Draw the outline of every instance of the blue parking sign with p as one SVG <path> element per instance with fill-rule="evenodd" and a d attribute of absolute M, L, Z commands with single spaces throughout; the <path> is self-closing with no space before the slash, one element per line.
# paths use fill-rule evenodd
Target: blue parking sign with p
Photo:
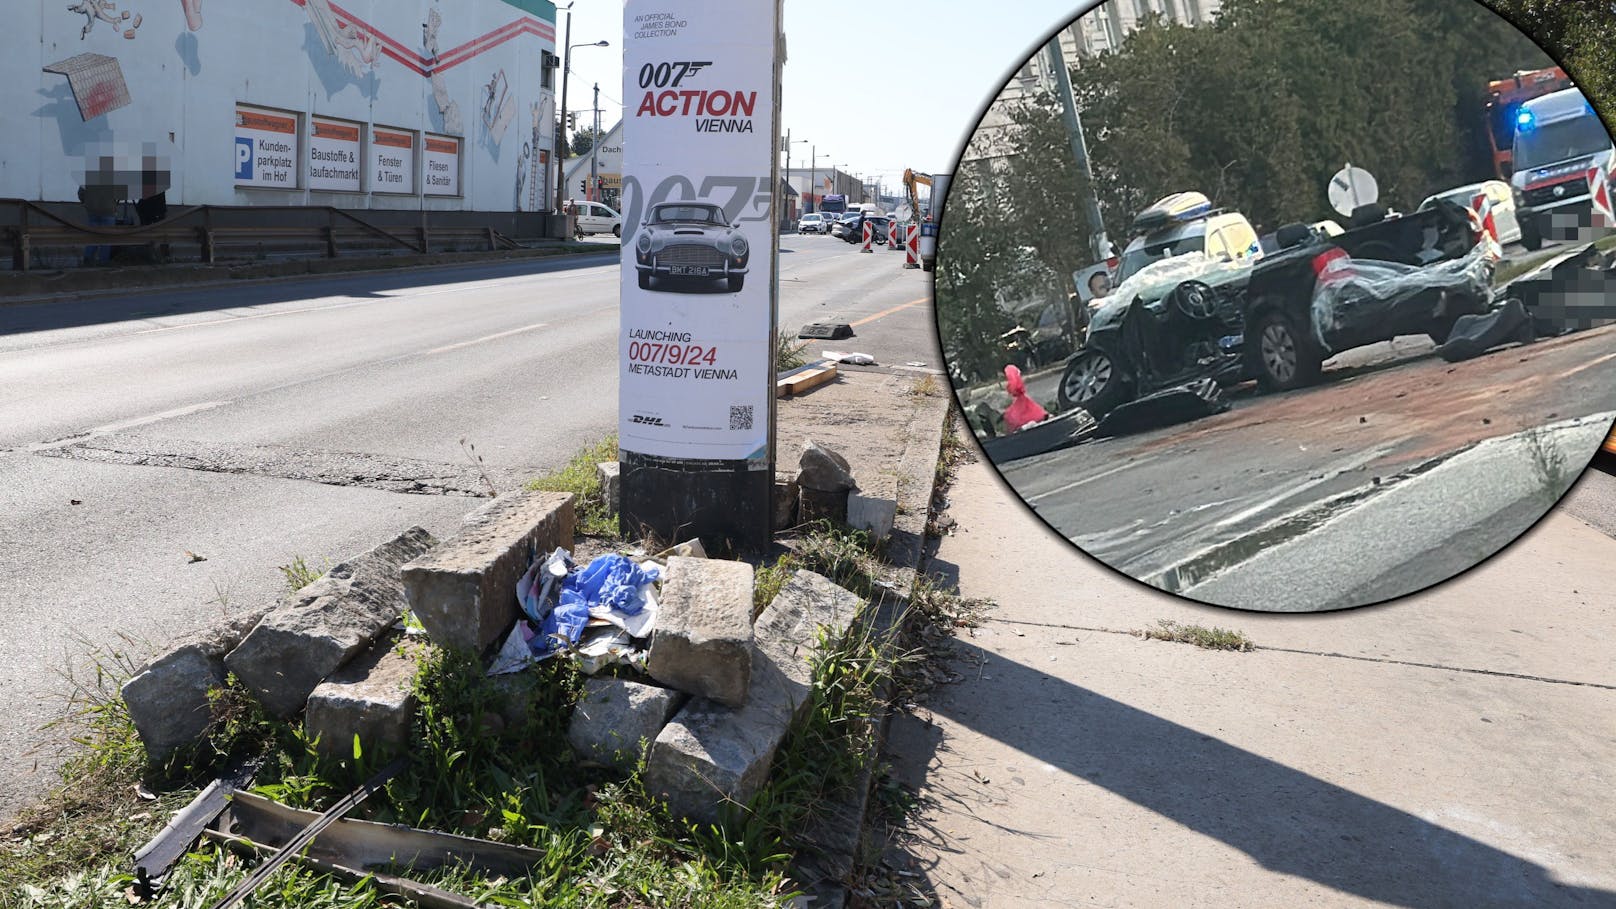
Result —
<path fill-rule="evenodd" d="M 235 142 L 235 180 L 253 180 L 253 142 L 251 138 L 237 136 Z"/>

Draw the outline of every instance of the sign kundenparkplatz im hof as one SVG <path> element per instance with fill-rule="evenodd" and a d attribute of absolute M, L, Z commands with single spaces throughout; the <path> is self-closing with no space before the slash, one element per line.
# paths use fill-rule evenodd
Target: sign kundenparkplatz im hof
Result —
<path fill-rule="evenodd" d="M 765 545 L 771 534 L 773 375 L 777 233 L 773 190 L 777 181 L 779 2 L 775 0 L 626 0 L 624 46 L 623 221 L 620 360 L 621 521 L 624 533 L 752 546 Z"/>

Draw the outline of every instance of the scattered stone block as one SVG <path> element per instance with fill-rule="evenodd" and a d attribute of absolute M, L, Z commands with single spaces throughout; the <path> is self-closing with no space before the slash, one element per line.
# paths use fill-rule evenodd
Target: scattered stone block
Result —
<path fill-rule="evenodd" d="M 210 692 L 227 684 L 224 658 L 271 608 L 266 606 L 220 621 L 175 643 L 122 685 L 121 694 L 150 760 L 161 760 L 179 748 L 200 741 L 214 719 Z"/>
<path fill-rule="evenodd" d="M 867 532 L 875 541 L 883 540 L 890 536 L 894 527 L 896 516 L 896 503 L 893 499 L 864 495 L 854 492 L 848 495 L 847 504 L 847 524 L 854 529 Z"/>
<path fill-rule="evenodd" d="M 631 771 L 638 762 L 642 745 L 654 742 L 671 715 L 683 704 L 686 696 L 673 690 L 613 677 L 589 678 L 569 724 L 567 739 L 577 754 L 585 760 L 613 767 L 624 772 Z"/>
<path fill-rule="evenodd" d="M 799 461 L 798 482 L 803 488 L 829 492 L 840 492 L 857 488 L 848 462 L 843 456 L 833 450 L 808 440 Z"/>
<path fill-rule="evenodd" d="M 863 600 L 819 575 L 799 569 L 760 616 L 755 626 L 750 697 L 745 705 L 735 709 L 704 698 L 693 698 L 659 733 L 652 748 L 646 771 L 646 790 L 666 800 L 673 813 L 703 823 L 717 822 L 723 800 L 746 804 L 766 780 L 773 755 L 806 704 L 812 683 L 812 667 L 822 627 L 829 642 L 839 642 L 859 613 Z"/>
<path fill-rule="evenodd" d="M 597 462 L 597 474 L 605 504 L 606 511 L 610 516 L 618 513 L 621 490 L 621 466 L 619 462 Z"/>
<path fill-rule="evenodd" d="M 501 496 L 470 515 L 452 539 L 402 567 L 403 584 L 409 606 L 436 644 L 481 652 L 500 640 L 518 616 L 516 585 L 533 558 L 545 556 L 558 547 L 572 549 L 575 524 L 574 495 L 569 493 L 522 491 Z"/>
<path fill-rule="evenodd" d="M 314 689 L 307 702 L 305 730 L 321 753 L 335 757 L 350 757 L 356 734 L 368 759 L 385 753 L 398 755 L 408 745 L 417 700 L 412 690 L 418 667 L 416 652 L 399 647 L 396 635 L 385 636 Z"/>
<path fill-rule="evenodd" d="M 659 593 L 657 623 L 647 655 L 646 672 L 663 685 L 737 707 L 747 700 L 751 669 L 753 590 L 753 566 L 743 562 L 670 556 Z"/>
<path fill-rule="evenodd" d="M 779 530 L 795 526 L 797 515 L 800 489 L 795 471 L 776 471 L 773 488 L 773 529 Z"/>
<path fill-rule="evenodd" d="M 302 709 L 311 692 L 329 675 L 365 649 L 401 616 L 405 603 L 399 568 L 430 550 L 436 541 L 424 528 L 414 527 L 392 540 L 339 565 L 271 610 L 225 659 L 225 665 L 271 714 L 285 719 Z"/>

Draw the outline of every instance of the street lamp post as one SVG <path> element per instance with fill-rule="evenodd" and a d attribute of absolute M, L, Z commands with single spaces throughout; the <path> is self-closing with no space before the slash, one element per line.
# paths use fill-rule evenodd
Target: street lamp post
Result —
<path fill-rule="evenodd" d="M 817 159 L 822 156 L 817 155 L 816 146 L 811 146 L 810 171 L 810 180 L 808 186 L 808 197 L 807 202 L 811 204 L 815 203 L 814 197 L 817 175 Z M 828 153 L 822 157 L 830 157 Z M 816 207 L 815 211 L 821 210 Z"/>
<path fill-rule="evenodd" d="M 563 61 L 563 78 L 560 123 L 558 127 L 557 182 L 558 190 L 556 195 L 558 212 L 564 210 L 566 195 L 564 164 L 566 143 L 567 95 L 570 72 L 570 51 L 576 47 L 605 47 L 610 45 L 605 39 L 595 42 L 580 43 L 575 45 L 570 43 L 570 29 L 571 23 L 570 10 L 573 3 L 562 9 L 568 13 L 565 37 L 566 49 Z"/>
<path fill-rule="evenodd" d="M 786 148 L 787 166 L 786 173 L 788 186 L 791 182 L 791 146 L 795 144 L 801 144 L 810 142 L 805 139 L 792 140 L 788 129 L 785 142 Z M 811 180 L 808 189 L 811 193 Z M 806 212 L 806 207 L 799 214 Z"/>

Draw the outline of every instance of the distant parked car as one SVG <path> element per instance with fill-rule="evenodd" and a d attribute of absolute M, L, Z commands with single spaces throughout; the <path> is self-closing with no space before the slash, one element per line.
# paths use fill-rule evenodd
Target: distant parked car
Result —
<path fill-rule="evenodd" d="M 635 240 L 636 266 L 639 288 L 651 290 L 656 279 L 690 278 L 727 281 L 727 291 L 741 291 L 748 270 L 749 246 L 738 225 L 728 223 L 720 205 L 702 202 L 660 203 L 652 207 Z M 663 289 L 682 292 L 676 286 Z"/>
<path fill-rule="evenodd" d="M 863 216 L 857 212 L 853 214 L 843 214 L 837 217 L 831 224 L 830 231 L 833 236 L 840 238 L 845 238 L 845 234 L 850 224 L 858 221 Z"/>
<path fill-rule="evenodd" d="M 1472 201 L 1476 195 L 1485 193 L 1489 198 L 1500 245 L 1518 242 L 1522 239 L 1521 227 L 1516 216 L 1515 204 L 1508 184 L 1498 180 L 1491 180 L 1459 187 L 1430 196 L 1420 204 L 1419 211 L 1434 207 L 1439 201 L 1448 201 L 1467 209 L 1472 208 Z"/>
<path fill-rule="evenodd" d="M 830 228 L 822 213 L 810 212 L 802 215 L 799 219 L 797 227 L 799 233 L 824 233 Z"/>
<path fill-rule="evenodd" d="M 621 215 L 604 204 L 587 201 L 574 201 L 577 213 L 575 233 L 579 236 L 608 233 L 621 238 L 622 222 Z"/>

